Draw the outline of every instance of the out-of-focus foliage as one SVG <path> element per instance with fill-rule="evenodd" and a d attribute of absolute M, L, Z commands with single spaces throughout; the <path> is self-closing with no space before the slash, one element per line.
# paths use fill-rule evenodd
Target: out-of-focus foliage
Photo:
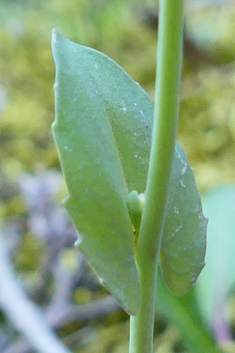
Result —
<path fill-rule="evenodd" d="M 218 331 L 218 318 L 225 319 L 225 307 L 229 294 L 235 283 L 235 259 L 234 255 L 235 243 L 235 220 L 234 216 L 235 212 L 235 184 L 227 184 L 212 189 L 208 191 L 203 195 L 202 200 L 205 214 L 209 218 L 207 242 L 206 266 L 197 283 L 197 289 L 198 299 L 201 304 L 201 312 L 206 321 L 214 328 L 215 332 Z"/>
<path fill-rule="evenodd" d="M 218 10 L 218 8 L 209 7 L 203 11 L 194 12 L 189 14 L 186 22 L 186 26 L 188 34 L 195 44 L 199 46 L 201 50 L 207 52 L 211 55 L 215 56 L 217 61 L 223 63 L 226 61 L 230 61 L 234 59 L 235 51 L 235 38 L 233 34 L 235 29 L 234 18 L 235 16 L 234 3 L 230 1 L 232 3 L 223 7 Z M 212 0 L 210 4 L 213 4 Z"/>
<path fill-rule="evenodd" d="M 22 163 L 21 168 L 32 170 L 35 163 L 42 163 L 47 166 L 58 165 L 54 147 L 51 137 L 50 127 L 54 114 L 53 86 L 54 76 L 54 66 L 52 60 L 50 43 L 51 31 L 53 27 L 58 27 L 61 31 L 74 41 L 100 49 L 114 58 L 122 65 L 139 81 L 153 84 L 154 80 L 153 74 L 155 63 L 155 43 L 156 35 L 143 26 L 140 30 L 135 17 L 127 6 L 117 1 L 106 2 L 85 0 L 77 1 L 69 0 L 63 3 L 57 1 L 39 2 L 35 1 L 29 6 L 28 1 L 19 3 L 4 1 L 0 3 L 0 17 L 1 21 L 0 34 L 0 56 L 1 86 L 7 91 L 8 99 L 4 112 L 1 118 L 1 145 L 4 149 L 3 156 L 9 158 L 7 166 L 11 169 L 15 169 L 18 160 Z M 137 60 L 139 65 L 132 65 Z"/>
<path fill-rule="evenodd" d="M 156 29 L 157 12 L 153 0 L 144 1 L 138 0 L 123 1 L 113 0 L 43 0 L 25 1 L 1 0 L 0 5 L 0 188 L 0 215 L 6 222 L 9 233 L 8 241 L 18 270 L 32 297 L 39 302 L 48 303 L 56 285 L 53 281 L 54 266 L 49 275 L 42 266 L 50 260 L 49 243 L 58 244 L 58 239 L 53 243 L 51 239 L 46 244 L 38 238 L 34 227 L 30 227 L 30 219 L 36 214 L 33 224 L 37 224 L 38 209 L 28 207 L 22 200 L 16 180 L 24 172 L 35 172 L 35 168 L 39 163 L 48 168 L 60 168 L 51 134 L 50 126 L 54 118 L 54 96 L 53 92 L 54 70 L 50 47 L 51 29 L 56 26 L 66 37 L 77 42 L 97 49 L 112 57 L 138 82 L 153 95 L 155 77 Z M 179 139 L 186 151 L 195 172 L 199 189 L 203 190 L 222 181 L 235 181 L 235 76 L 234 63 L 235 47 L 234 38 L 235 8 L 234 1 L 223 1 L 223 7 L 204 7 L 200 5 L 200 11 L 190 10 L 198 0 L 190 0 L 187 7 L 185 37 L 185 59 L 181 109 L 179 127 Z M 89 338 L 85 330 L 76 351 L 89 353 L 110 351 L 118 353 L 127 351 L 127 334 L 120 333 L 129 329 L 119 322 L 127 318 L 118 312 L 107 317 L 97 329 L 88 328 Z M 159 335 L 156 342 L 156 353 L 186 352 L 179 335 L 162 316 L 156 325 Z M 97 284 L 92 276 L 86 274 L 87 286 L 74 289 L 73 302 L 77 304 L 101 298 L 106 290 L 97 290 Z M 73 250 L 65 248 L 57 259 L 70 274 L 82 266 L 73 265 L 78 261 Z M 81 327 L 81 323 L 72 323 L 59 333 L 66 336 L 68 344 L 75 341 L 74 332 Z M 229 315 L 234 326 L 235 311 L 232 305 Z M 46 293 L 39 299 L 35 293 L 39 293 L 46 284 Z M 42 183 L 43 175 L 36 177 L 38 184 Z M 45 212 L 43 217 L 51 224 Z M 43 282 L 39 276 L 45 273 Z M 50 211 L 51 221 L 54 213 Z M 53 195 L 53 203 L 57 196 Z"/>
<path fill-rule="evenodd" d="M 59 2 L 51 1 L 17 2 L 2 1 L 0 5 L 0 53 L 1 89 L 8 97 L 0 122 L 1 136 L 1 164 L 4 156 L 4 167 L 9 175 L 17 174 L 23 169 L 33 170 L 35 163 L 42 163 L 48 167 L 59 165 L 51 137 L 50 127 L 54 115 L 52 86 L 54 79 L 54 68 L 51 56 L 50 41 L 51 29 L 56 26 L 68 37 L 75 41 L 98 49 L 109 55 L 125 68 L 132 77 L 151 92 L 154 86 L 155 64 L 155 49 L 156 31 L 148 23 L 148 17 L 143 5 L 136 5 L 128 2 L 89 0 Z M 184 89 L 180 125 L 180 139 L 194 165 L 200 186 L 204 188 L 213 181 L 234 178 L 233 157 L 231 153 L 234 139 L 234 108 L 233 104 L 234 86 L 233 65 L 214 66 L 215 61 L 226 62 L 234 57 L 234 29 L 235 9 L 233 3 L 223 8 L 210 9 L 189 13 L 187 19 L 186 36 L 192 40 L 195 48 L 204 53 L 208 61 L 201 66 L 200 61 L 186 58 L 187 78 L 184 83 Z"/>
<path fill-rule="evenodd" d="M 235 180 L 235 136 L 234 132 L 235 120 L 235 106 L 234 102 L 235 94 L 235 80 L 234 65 L 230 64 L 225 66 L 204 68 L 201 70 L 189 75 L 184 82 L 179 131 L 180 141 L 186 149 L 190 160 L 194 167 L 199 188 L 204 190 L 213 184 L 223 181 Z"/>

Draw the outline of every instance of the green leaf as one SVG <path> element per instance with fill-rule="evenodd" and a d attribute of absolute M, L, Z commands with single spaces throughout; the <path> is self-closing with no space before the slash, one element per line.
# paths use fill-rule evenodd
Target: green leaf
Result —
<path fill-rule="evenodd" d="M 53 36 L 53 54 L 56 66 L 56 82 L 55 86 L 56 100 L 56 120 L 53 127 L 56 143 L 60 152 L 61 163 L 70 195 L 66 205 L 79 233 L 80 247 L 107 287 L 117 298 L 129 313 L 136 314 L 139 308 L 140 300 L 140 286 L 134 256 L 134 241 L 133 230 L 126 203 L 129 193 L 133 188 L 140 192 L 144 191 L 149 155 L 150 135 L 149 131 L 151 122 L 152 105 L 147 94 L 116 64 L 104 55 L 96 51 L 76 44 L 64 38 L 55 30 Z"/>
<path fill-rule="evenodd" d="M 235 255 L 234 257 L 235 248 L 235 184 L 228 184 L 215 187 L 204 194 L 202 198 L 203 206 L 206 216 L 209 218 L 206 261 L 206 265 L 205 269 L 200 277 L 196 287 L 197 293 L 197 297 L 202 314 L 207 323 L 213 324 L 216 318 L 223 321 L 225 315 L 225 307 L 229 292 L 235 283 Z"/>
<path fill-rule="evenodd" d="M 170 190 L 168 200 L 161 252 L 161 265 L 165 281 L 170 290 L 177 295 L 183 295 L 189 290 L 199 274 L 204 265 L 205 250 L 206 244 L 206 234 L 207 220 L 203 215 L 200 199 L 195 182 L 193 172 L 189 165 L 187 158 L 182 147 L 176 143 L 176 150 L 174 158 L 173 169 L 170 184 Z"/>
<path fill-rule="evenodd" d="M 79 246 L 107 287 L 116 297 L 128 313 L 137 314 L 140 303 L 140 285 L 135 260 L 135 252 L 133 228 L 127 205 L 127 198 L 134 189 L 139 194 L 145 191 L 150 152 L 153 110 L 153 103 L 144 90 L 118 65 L 105 55 L 94 50 L 74 43 L 66 39 L 54 30 L 52 43 L 54 60 L 56 65 L 56 82 L 55 86 L 56 102 L 56 118 L 53 128 L 56 143 L 59 150 L 62 168 L 67 184 L 69 195 L 66 205 L 79 233 Z M 168 208 L 167 220 L 164 232 L 162 267 L 165 279 L 172 291 L 182 294 L 176 283 L 179 282 L 184 291 L 189 288 L 202 266 L 205 244 L 205 223 L 201 217 L 201 207 L 193 176 L 182 148 L 177 143 L 171 189 Z M 193 210 L 188 211 L 186 205 L 195 208 L 197 221 L 192 228 L 187 219 Z M 184 232 L 178 232 L 178 227 L 183 224 Z M 185 247 L 190 253 L 190 259 L 185 250 Z M 186 193 L 185 184 L 189 189 Z M 193 250 L 189 246 L 196 246 Z M 198 259 L 200 263 L 194 263 Z M 177 247 L 173 246 L 176 241 Z"/>

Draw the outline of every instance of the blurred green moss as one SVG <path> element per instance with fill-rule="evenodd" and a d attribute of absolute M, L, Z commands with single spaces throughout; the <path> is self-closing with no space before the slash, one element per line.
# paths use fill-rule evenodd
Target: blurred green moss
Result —
<path fill-rule="evenodd" d="M 71 39 L 85 45 L 91 46 L 104 52 L 112 57 L 123 66 L 135 79 L 143 84 L 152 86 L 154 82 L 155 58 L 155 47 L 156 35 L 149 29 L 141 24 L 131 6 L 127 3 L 116 1 L 93 1 L 83 0 L 79 1 L 69 0 L 65 2 L 52 0 L 40 2 L 35 1 L 30 4 L 26 2 L 11 2 L 3 1 L 0 5 L 0 69 L 1 73 L 0 86 L 7 90 L 8 100 L 0 120 L 0 130 L 3 138 L 0 144 L 2 152 L 1 158 L 4 162 L 4 167 L 8 169 L 8 158 L 15 159 L 21 163 L 24 170 L 32 171 L 36 163 L 42 163 L 47 167 L 59 167 L 58 159 L 51 133 L 50 127 L 54 117 L 54 96 L 53 91 L 54 73 L 54 65 L 52 60 L 50 42 L 51 31 L 52 27 L 58 27 L 62 33 Z"/>
<path fill-rule="evenodd" d="M 235 111 L 234 95 L 235 89 L 235 81 L 234 64 L 223 66 L 198 70 L 198 71 L 185 79 L 183 87 L 183 96 L 181 110 L 179 129 L 179 138 L 186 150 L 189 158 L 195 170 L 199 188 L 203 190 L 219 182 L 226 181 L 231 181 L 235 179 L 235 137 L 234 133 Z"/>

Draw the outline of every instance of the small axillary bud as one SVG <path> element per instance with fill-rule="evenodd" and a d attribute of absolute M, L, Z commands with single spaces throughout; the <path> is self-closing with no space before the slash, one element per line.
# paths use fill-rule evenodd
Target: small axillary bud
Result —
<path fill-rule="evenodd" d="M 134 191 L 131 191 L 127 198 L 126 203 L 127 201 L 127 206 L 132 224 L 133 226 L 133 231 L 135 238 L 135 245 L 137 245 L 141 221 L 142 214 L 144 203 L 145 196 L 143 193 L 139 195 L 137 191 L 133 190 Z"/>
<path fill-rule="evenodd" d="M 145 195 L 146 194 L 142 193 L 138 195 L 139 201 L 143 212 L 143 210 L 145 199 Z"/>

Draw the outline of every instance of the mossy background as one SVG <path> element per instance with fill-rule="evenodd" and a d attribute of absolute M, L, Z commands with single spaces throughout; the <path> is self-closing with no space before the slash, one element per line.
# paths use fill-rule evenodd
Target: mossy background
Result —
<path fill-rule="evenodd" d="M 54 98 L 53 87 L 55 70 L 51 53 L 50 39 L 52 27 L 57 27 L 63 35 L 74 41 L 97 49 L 112 57 L 152 96 L 154 91 L 157 29 L 157 8 L 154 1 L 116 0 L 40 0 L 27 1 L 2 0 L 0 4 L 0 182 L 0 215 L 3 222 L 9 227 L 16 224 L 22 230 L 18 246 L 14 253 L 14 263 L 29 291 L 37 284 L 40 260 L 46 250 L 45 242 L 34 236 L 34 231 L 28 227 L 27 219 L 30 211 L 22 196 L 18 181 L 27 173 L 37 177 L 48 171 L 60 168 L 57 153 L 52 137 L 51 124 L 54 119 Z M 199 11 L 194 11 L 190 1 L 186 11 L 185 42 L 185 56 L 183 72 L 182 97 L 179 125 L 178 139 L 185 149 L 195 173 L 197 184 L 201 193 L 220 182 L 235 182 L 235 6 L 234 2 L 218 7 L 201 7 Z M 116 353 L 128 351 L 128 329 L 127 316 L 122 313 L 107 316 L 103 321 L 86 323 L 90 330 L 82 344 L 76 343 L 72 348 L 74 352 L 111 352 Z M 184 346 L 177 328 L 160 315 L 156 328 L 155 353 L 189 352 Z M 82 304 L 106 295 L 104 288 L 94 291 L 84 288 L 75 290 L 73 299 L 75 303 Z M 74 267 L 75 256 L 71 248 L 65 248 L 60 258 L 71 272 Z M 66 328 L 60 332 L 62 337 L 75 332 L 79 326 L 74 325 Z M 61 185 L 54 197 L 58 205 L 65 192 L 65 187 Z M 235 309 L 230 306 L 232 321 L 230 325 L 234 325 Z M 50 280 L 46 288 L 48 298 L 52 290 Z"/>

